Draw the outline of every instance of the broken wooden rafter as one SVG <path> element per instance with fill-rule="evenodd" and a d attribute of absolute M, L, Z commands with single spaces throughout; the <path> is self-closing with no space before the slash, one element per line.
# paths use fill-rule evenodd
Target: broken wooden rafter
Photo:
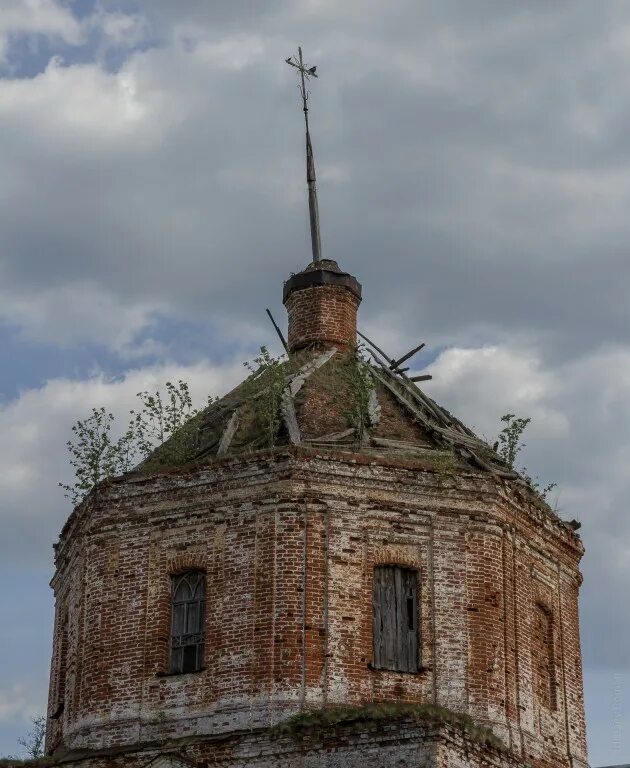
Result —
<path fill-rule="evenodd" d="M 282 392 L 281 403 L 281 410 L 283 418 L 289 437 L 291 444 L 298 445 L 302 442 L 301 434 L 295 409 L 294 400 L 288 388 Z"/>
<path fill-rule="evenodd" d="M 409 359 L 418 352 L 425 346 L 425 343 L 421 343 L 421 344 L 411 350 L 393 363 L 390 367 L 393 370 L 399 368 L 402 363 Z"/>
<path fill-rule="evenodd" d="M 281 402 L 281 411 L 289 437 L 291 443 L 297 445 L 301 443 L 302 439 L 295 409 L 294 397 L 300 390 L 308 378 L 317 370 L 331 359 L 337 351 L 336 347 L 332 347 L 317 357 L 305 364 L 291 377 L 282 393 Z"/>
<path fill-rule="evenodd" d="M 324 441 L 313 441 L 308 443 L 308 446 L 315 449 L 342 451 L 350 451 L 354 452 L 357 448 L 360 448 L 360 443 L 356 440 L 351 441 L 332 442 Z"/>
<path fill-rule="evenodd" d="M 370 427 L 374 427 L 377 426 L 380 420 L 381 411 L 381 407 L 378 400 L 378 395 L 375 387 L 372 387 L 369 394 L 367 406 L 367 413 Z"/>
<path fill-rule="evenodd" d="M 405 371 L 398 368 L 394 369 L 391 366 L 397 362 L 392 359 L 379 347 L 358 331 L 356 332 L 369 343 L 378 354 L 372 350 L 368 350 L 375 360 L 388 375 L 393 376 L 397 373 L 400 378 L 394 379 L 401 383 L 407 383 L 410 390 L 410 394 L 416 399 L 421 401 L 423 406 L 429 410 L 439 421 L 444 417 L 435 410 L 440 408 L 427 398 L 415 384 L 413 380 L 405 375 Z"/>
<path fill-rule="evenodd" d="M 379 363 L 385 372 L 389 375 L 393 377 L 396 382 L 400 384 L 408 393 L 434 416 L 438 422 L 450 423 L 450 419 L 447 418 L 445 413 L 440 406 L 425 395 L 416 385 L 413 380 L 404 374 L 399 372 L 399 377 L 394 377 L 395 372 L 391 371 L 381 363 Z"/>
<path fill-rule="evenodd" d="M 485 449 L 485 445 L 477 436 L 465 434 L 453 428 L 453 423 L 437 410 L 438 406 L 434 408 L 423 400 L 420 404 L 425 407 L 429 406 L 428 409 L 430 414 L 436 418 L 437 424 L 424 417 L 424 421 L 427 426 L 446 440 L 451 443 L 460 442 L 470 447 L 480 448 Z M 404 382 L 394 378 L 395 383 L 403 387 L 412 396 L 416 394 L 404 387 Z M 409 407 L 407 399 L 398 397 Z M 415 407 L 413 413 L 421 413 Z M 385 369 L 383 369 L 385 373 L 389 372 Z"/>
<path fill-rule="evenodd" d="M 313 438 L 305 438 L 303 442 L 338 442 L 356 434 L 356 429 L 352 427 L 343 431 L 320 436 Z"/>
<path fill-rule="evenodd" d="M 483 444 L 475 434 L 447 411 L 425 395 L 414 383 L 415 378 L 409 378 L 403 374 L 398 377 L 393 376 L 395 374 L 373 355 L 383 371 L 393 379 L 399 386 L 403 387 L 408 394 L 432 415 L 440 426 L 453 430 L 457 435 L 461 434 Z"/>
<path fill-rule="evenodd" d="M 269 309 L 267 307 L 266 312 L 271 322 L 279 337 L 284 349 L 288 357 L 289 354 L 289 348 L 287 343 L 279 327 L 275 321 Z"/>
<path fill-rule="evenodd" d="M 424 375 L 420 375 L 409 377 L 410 381 L 415 382 L 432 380 L 432 375 L 426 374 L 422 374 Z"/>
<path fill-rule="evenodd" d="M 390 439 L 371 436 L 371 443 L 375 446 L 403 452 L 411 452 L 419 454 L 431 454 L 440 453 L 439 449 L 436 449 L 430 445 Z"/>
<path fill-rule="evenodd" d="M 378 356 L 371 352 L 373 358 L 379 366 L 385 375 L 398 385 L 403 387 L 407 393 L 432 415 L 438 423 L 444 423 L 444 417 L 439 406 L 424 395 L 421 390 L 414 385 L 404 374 L 400 376 L 396 376 L 394 372 L 379 359 Z M 406 385 L 409 381 L 409 386 Z"/>
<path fill-rule="evenodd" d="M 492 466 L 478 455 L 475 450 L 485 450 L 486 446 L 478 437 L 469 435 L 434 423 L 414 404 L 406 398 L 396 385 L 403 384 L 398 378 L 392 382 L 387 381 L 386 377 L 373 370 L 374 375 L 423 426 L 440 440 L 450 445 L 464 450 L 471 460 L 481 468 L 496 476 L 508 479 L 515 479 L 519 477 L 515 472 Z M 392 373 L 382 366 L 383 373 L 392 375 Z"/>
<path fill-rule="evenodd" d="M 408 400 L 404 396 L 396 387 L 375 369 L 371 372 L 375 378 L 392 393 L 397 400 L 425 427 L 430 431 L 436 432 L 435 427 L 421 410 Z"/>
<path fill-rule="evenodd" d="M 454 442 L 458 441 L 468 446 L 484 450 L 488 448 L 479 438 L 470 436 L 446 427 L 435 426 L 434 428 L 445 437 Z"/>
<path fill-rule="evenodd" d="M 401 375 L 402 376 L 411 369 L 409 367 L 401 368 L 401 364 L 410 358 L 424 347 L 424 343 L 420 344 L 398 359 L 390 358 L 385 352 L 366 336 L 359 331 L 356 333 L 363 339 L 375 350 L 382 356 L 387 363 L 389 370 Z M 428 380 L 432 378 L 431 376 L 427 376 L 421 380 Z M 417 379 L 410 379 L 413 380 L 420 380 L 419 378 Z"/>
<path fill-rule="evenodd" d="M 366 336 L 361 332 L 357 330 L 357 334 L 365 341 L 369 344 L 387 360 L 389 365 L 393 365 L 396 361 L 392 358 L 389 358 L 385 352 L 381 349 L 373 342 Z"/>
<path fill-rule="evenodd" d="M 455 424 L 439 406 L 428 398 L 417 388 L 413 385 L 407 386 L 407 379 L 394 376 L 394 373 L 377 360 L 383 374 L 391 378 L 391 389 L 397 397 L 409 407 L 413 408 L 414 415 L 420 414 L 428 428 L 440 433 L 450 441 L 461 436 L 463 441 L 473 441 L 477 445 L 484 445 L 477 436 L 472 434 L 466 435 L 453 428 Z M 415 401 L 415 405 L 409 403 L 402 395 L 398 388 L 400 387 Z M 418 406 L 427 411 L 427 415 L 418 410 Z M 434 417 L 435 423 L 428 418 L 428 416 Z"/>
<path fill-rule="evenodd" d="M 288 387 L 293 398 L 298 393 L 305 382 L 314 372 L 326 363 L 336 354 L 337 350 L 335 347 L 331 347 L 322 354 L 304 365 L 294 374 L 290 377 Z"/>
<path fill-rule="evenodd" d="M 503 479 L 521 480 L 520 476 L 514 470 L 505 470 L 499 467 L 491 465 L 480 457 L 473 451 L 469 450 L 471 458 L 479 467 L 492 474 Z"/>
<path fill-rule="evenodd" d="M 239 424 L 239 409 L 237 408 L 232 414 L 226 425 L 221 437 L 217 451 L 217 457 L 224 456 L 228 451 Z"/>

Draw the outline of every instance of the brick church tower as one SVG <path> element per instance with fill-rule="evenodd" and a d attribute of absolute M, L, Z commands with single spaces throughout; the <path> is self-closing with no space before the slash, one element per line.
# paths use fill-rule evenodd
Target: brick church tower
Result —
<path fill-rule="evenodd" d="M 285 363 L 265 365 L 185 426 L 187 454 L 170 452 L 168 443 L 134 471 L 104 483 L 73 511 L 56 546 L 55 623 L 47 729 L 47 763 L 85 768 L 219 766 L 226 768 L 379 768 L 392 765 L 419 768 L 587 768 L 578 614 L 580 538 L 491 448 L 406 376 L 401 364 L 372 345 L 369 364 L 356 350 L 361 284 L 333 261 L 321 259 L 313 167 L 311 219 L 316 225 L 313 262 L 283 285 L 288 317 L 288 355 Z"/>

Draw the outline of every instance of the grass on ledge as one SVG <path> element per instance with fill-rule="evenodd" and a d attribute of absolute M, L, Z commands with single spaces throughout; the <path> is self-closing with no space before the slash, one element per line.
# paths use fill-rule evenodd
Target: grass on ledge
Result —
<path fill-rule="evenodd" d="M 301 712 L 276 725 L 272 730 L 275 736 L 312 733 L 338 725 L 358 726 L 369 723 L 393 721 L 399 719 L 407 719 L 430 725 L 450 725 L 459 729 L 479 744 L 491 746 L 503 751 L 507 749 L 503 741 L 493 733 L 490 728 L 476 723 L 469 715 L 452 711 L 446 708 L 430 704 L 372 703 L 360 706 L 339 705 L 316 710 Z"/>

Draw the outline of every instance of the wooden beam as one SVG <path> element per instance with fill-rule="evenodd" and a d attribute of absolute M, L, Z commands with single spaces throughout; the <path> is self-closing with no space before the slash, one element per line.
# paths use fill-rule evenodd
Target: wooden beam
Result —
<path fill-rule="evenodd" d="M 372 436 L 370 441 L 376 446 L 391 448 L 402 450 L 432 451 L 433 452 L 440 450 L 428 444 L 422 444 L 413 442 Z"/>
<path fill-rule="evenodd" d="M 448 424 L 448 422 L 438 405 L 429 400 L 415 384 L 403 374 L 402 376 L 398 377 L 371 352 L 374 359 L 378 364 L 385 375 L 399 386 L 401 386 L 408 394 L 434 417 L 438 423 Z"/>
<path fill-rule="evenodd" d="M 451 445 L 458 445 L 464 448 L 474 462 L 481 468 L 501 478 L 514 480 L 518 482 L 523 480 L 517 472 L 492 465 L 477 455 L 473 449 L 487 450 L 488 446 L 461 422 L 428 398 L 416 385 L 414 380 L 421 380 L 415 377 L 410 378 L 395 367 L 400 363 L 391 358 L 368 338 L 359 332 L 357 333 L 375 349 L 381 359 L 370 350 L 372 356 L 378 364 L 384 375 L 379 374 L 375 368 L 372 373 L 380 381 L 419 422 L 440 439 Z M 438 423 L 433 423 L 421 410 L 425 408 Z M 415 403 L 408 400 L 398 388 L 400 385 Z M 386 377 L 391 378 L 391 383 Z"/>
<path fill-rule="evenodd" d="M 311 360 L 299 369 L 294 375 L 290 377 L 288 387 L 292 397 L 298 393 L 305 382 L 314 372 L 325 364 L 334 356 L 337 351 L 336 347 L 332 347 L 321 355 Z"/>
<path fill-rule="evenodd" d="M 239 422 L 239 411 L 237 408 L 232 414 L 228 421 L 220 440 L 219 446 L 217 450 L 217 457 L 225 455 L 229 449 L 233 438 L 238 428 Z"/>
<path fill-rule="evenodd" d="M 267 307 L 266 312 L 278 335 L 285 351 L 288 357 L 289 353 L 289 349 L 286 341 L 279 327 L 276 323 L 269 309 Z"/>
<path fill-rule="evenodd" d="M 293 397 L 287 387 L 282 393 L 281 404 L 281 409 L 283 417 L 287 430 L 291 444 L 298 445 L 302 443 L 302 438 L 297 419 Z"/>
<path fill-rule="evenodd" d="M 367 413 L 369 421 L 369 425 L 373 427 L 377 426 L 380 420 L 381 411 L 381 407 L 378 400 L 378 396 L 373 380 L 372 383 L 372 388 L 370 389 L 367 406 Z"/>
<path fill-rule="evenodd" d="M 383 448 L 397 453 L 410 454 L 419 457 L 426 457 L 435 458 L 436 456 L 443 457 L 447 457 L 452 455 L 452 451 L 440 447 L 416 444 L 411 443 L 404 445 L 399 444 L 399 441 L 372 437 L 371 444 L 378 448 Z"/>
<path fill-rule="evenodd" d="M 324 435 L 314 438 L 309 438 L 304 440 L 304 442 L 329 442 L 331 443 L 341 441 L 347 438 L 356 434 L 356 429 L 353 427 L 340 432 Z"/>
<path fill-rule="evenodd" d="M 387 361 L 388 365 L 395 365 L 396 361 L 392 358 L 389 358 L 385 352 L 381 349 L 373 342 L 369 338 L 359 331 L 357 329 L 357 334 L 369 344 Z"/>
<path fill-rule="evenodd" d="M 395 397 L 419 422 L 429 430 L 436 433 L 438 430 L 420 410 L 420 409 L 408 400 L 404 396 L 396 387 L 393 383 L 388 380 L 374 369 L 373 374 Z"/>
<path fill-rule="evenodd" d="M 403 356 L 394 362 L 394 364 L 390 366 L 393 369 L 397 368 L 404 362 L 410 358 L 422 349 L 425 345 L 425 343 L 421 343 L 421 344 L 414 348 Z"/>

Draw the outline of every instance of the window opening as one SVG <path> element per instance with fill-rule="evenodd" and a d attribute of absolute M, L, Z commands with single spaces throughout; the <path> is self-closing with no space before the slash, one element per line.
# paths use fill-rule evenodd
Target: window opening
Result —
<path fill-rule="evenodd" d="M 174 673 L 196 672 L 203 668 L 205 635 L 205 611 L 206 581 L 205 574 L 199 571 L 193 571 L 172 577 L 172 605 L 171 628 L 170 659 L 169 672 Z"/>
<path fill-rule="evenodd" d="M 373 666 L 376 668 L 416 673 L 419 669 L 418 616 L 418 574 L 416 570 L 392 566 L 378 566 L 374 572 L 373 615 Z"/>
<path fill-rule="evenodd" d="M 553 616 L 550 610 L 541 604 L 536 604 L 534 611 L 534 628 L 532 640 L 532 653 L 537 695 L 539 702 L 548 709 L 556 710 L 556 689 L 553 626 Z"/>

